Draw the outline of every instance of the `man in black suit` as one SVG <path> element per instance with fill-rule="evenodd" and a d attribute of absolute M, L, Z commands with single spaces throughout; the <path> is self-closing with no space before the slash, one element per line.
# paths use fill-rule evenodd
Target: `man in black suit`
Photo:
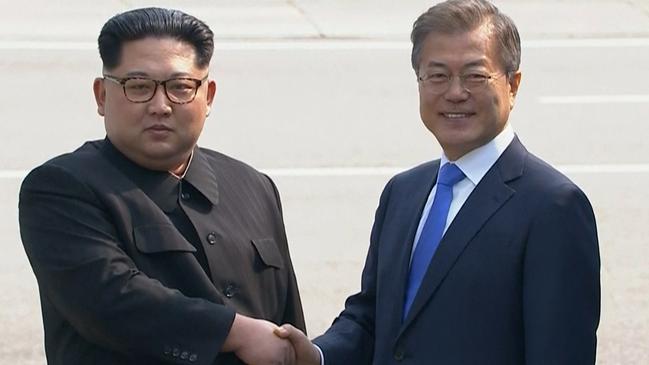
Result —
<path fill-rule="evenodd" d="M 88 142 L 75 151 L 52 159 L 29 173 L 21 188 L 19 209 L 21 236 L 39 285 L 45 333 L 45 346 L 48 363 L 64 365 L 83 364 L 277 364 L 292 363 L 294 355 L 291 343 L 274 335 L 275 323 L 289 322 L 304 330 L 304 318 L 288 248 L 277 190 L 269 178 L 241 162 L 196 145 L 215 94 L 216 83 L 207 76 L 213 49 L 213 34 L 202 21 L 179 11 L 147 7 L 116 15 L 105 24 L 98 39 L 103 66 L 103 76 L 95 79 L 93 87 L 99 114 L 105 118 L 106 139 Z"/>
<path fill-rule="evenodd" d="M 412 62 L 419 84 L 421 119 L 443 148 L 442 157 L 394 176 L 384 188 L 377 210 L 359 293 L 348 298 L 344 310 L 325 334 L 315 339 L 316 348 L 293 326 L 283 326 L 277 333 L 293 342 L 300 363 L 335 365 L 351 364 L 536 365 L 594 365 L 600 308 L 599 254 L 595 220 L 590 203 L 581 190 L 559 172 L 527 151 L 513 132 L 508 120 L 520 82 L 520 39 L 514 23 L 486 0 L 451 0 L 433 6 L 415 21 L 411 37 L 413 42 Z"/>

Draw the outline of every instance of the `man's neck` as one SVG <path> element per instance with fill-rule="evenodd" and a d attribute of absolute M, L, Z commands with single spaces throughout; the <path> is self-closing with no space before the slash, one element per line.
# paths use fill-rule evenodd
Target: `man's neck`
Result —
<path fill-rule="evenodd" d="M 185 175 L 193 157 L 193 150 L 192 150 L 188 158 L 182 163 L 177 167 L 171 170 L 168 172 L 177 178 L 180 179 L 184 178 Z"/>

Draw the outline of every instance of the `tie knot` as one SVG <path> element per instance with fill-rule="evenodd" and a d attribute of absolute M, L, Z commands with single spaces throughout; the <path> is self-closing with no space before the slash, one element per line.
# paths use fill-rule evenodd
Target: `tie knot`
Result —
<path fill-rule="evenodd" d="M 451 187 L 461 180 L 465 177 L 464 173 L 454 164 L 450 163 L 446 163 L 441 169 L 439 174 L 437 183 L 440 184 Z"/>

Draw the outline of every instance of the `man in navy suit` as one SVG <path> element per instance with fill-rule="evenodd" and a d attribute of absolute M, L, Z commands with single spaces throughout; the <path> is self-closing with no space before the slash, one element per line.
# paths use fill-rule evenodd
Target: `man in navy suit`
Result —
<path fill-rule="evenodd" d="M 594 364 L 600 308 L 599 251 L 594 213 L 584 193 L 569 179 L 527 151 L 516 136 L 508 120 L 521 81 L 519 34 L 511 19 L 486 0 L 450 0 L 433 6 L 416 20 L 411 37 L 413 43 L 412 64 L 418 78 L 421 119 L 443 148 L 442 157 L 398 174 L 388 182 L 380 198 L 362 278 L 362 290 L 347 299 L 345 308 L 326 333 L 314 340 L 314 347 L 303 334 L 288 324 L 276 333 L 292 341 L 301 364 L 353 365 L 424 364 L 564 365 Z"/>

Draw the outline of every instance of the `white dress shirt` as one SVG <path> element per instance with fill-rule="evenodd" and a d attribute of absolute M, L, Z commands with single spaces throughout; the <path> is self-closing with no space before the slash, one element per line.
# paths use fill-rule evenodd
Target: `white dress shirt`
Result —
<path fill-rule="evenodd" d="M 477 185 L 502 154 L 514 138 L 513 129 L 508 122 L 504 129 L 492 140 L 486 144 L 471 151 L 455 161 L 449 161 L 445 154 L 441 154 L 440 169 L 446 163 L 454 163 L 464 173 L 465 177 L 453 186 L 453 195 L 448 214 L 444 230 L 444 234 L 459 211 Z M 435 184 L 429 195 L 423 210 L 416 233 L 413 244 L 411 254 L 411 261 L 425 223 L 433 203 L 437 185 Z M 437 175 L 439 178 L 439 170 Z"/>

